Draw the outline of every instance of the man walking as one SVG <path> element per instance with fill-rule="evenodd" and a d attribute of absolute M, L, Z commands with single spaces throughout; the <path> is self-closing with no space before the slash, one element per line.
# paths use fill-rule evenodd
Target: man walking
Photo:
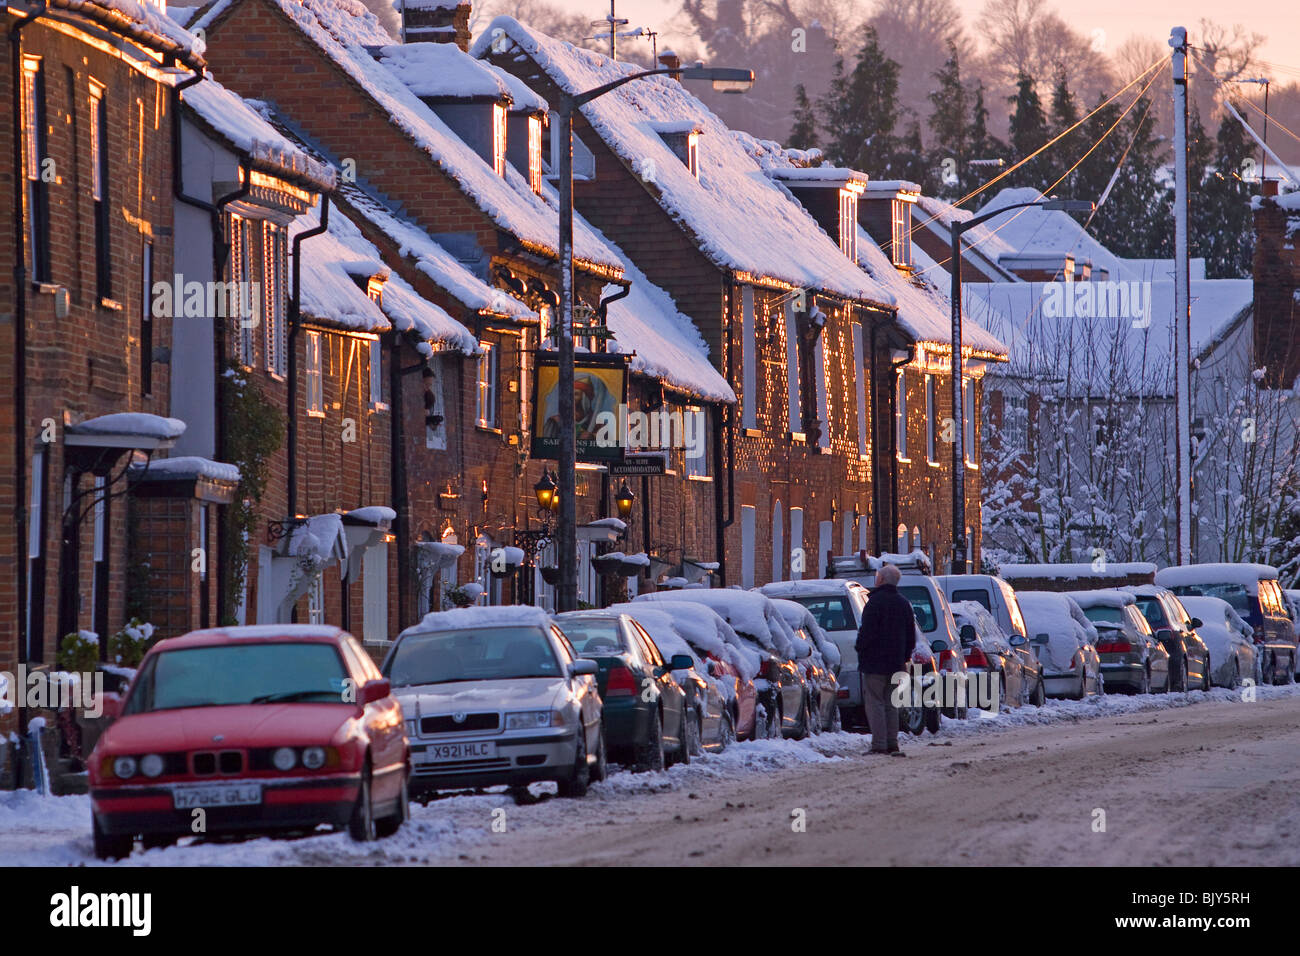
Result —
<path fill-rule="evenodd" d="M 903 671 L 914 647 L 915 635 L 915 617 L 911 604 L 898 590 L 900 572 L 895 565 L 885 564 L 877 571 L 876 580 L 864 609 L 856 643 L 860 678 L 863 683 L 863 698 L 871 735 L 871 752 L 903 757 L 898 742 L 899 712 L 891 700 L 891 679 L 894 674 Z"/>

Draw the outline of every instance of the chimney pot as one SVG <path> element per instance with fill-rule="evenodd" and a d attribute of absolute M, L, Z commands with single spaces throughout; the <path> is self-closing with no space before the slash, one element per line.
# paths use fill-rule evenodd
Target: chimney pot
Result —
<path fill-rule="evenodd" d="M 678 70 L 681 66 L 681 61 L 678 55 L 669 49 L 659 55 L 658 60 L 662 68 L 673 70 Z M 681 81 L 680 74 L 674 72 L 670 75 L 679 82 Z"/>

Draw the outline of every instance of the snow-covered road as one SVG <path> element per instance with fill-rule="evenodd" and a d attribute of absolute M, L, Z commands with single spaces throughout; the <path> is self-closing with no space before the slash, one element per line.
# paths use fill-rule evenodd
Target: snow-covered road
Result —
<path fill-rule="evenodd" d="M 1253 703 L 1230 691 L 1062 701 L 962 722 L 945 719 L 942 734 L 905 742 L 907 761 L 867 756 L 869 738 L 845 732 L 803 740 L 744 743 L 659 774 L 614 773 L 581 801 L 559 800 L 549 785 L 533 786 L 536 801 L 520 807 L 505 792 L 452 796 L 413 809 L 412 822 L 393 838 L 358 846 L 342 834 L 185 845 L 134 853 L 123 865 L 204 865 L 638 863 L 1059 863 L 1068 864 L 1300 862 L 1300 801 L 1295 800 L 1300 771 L 1300 685 L 1260 689 Z M 0 866 L 92 864 L 87 796 L 44 798 L 22 791 L 0 794 Z M 1094 831 L 1098 810 L 1105 811 L 1106 830 Z"/>

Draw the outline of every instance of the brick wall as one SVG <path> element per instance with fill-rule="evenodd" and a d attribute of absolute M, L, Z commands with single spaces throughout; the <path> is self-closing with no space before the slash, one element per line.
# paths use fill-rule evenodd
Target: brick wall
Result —
<path fill-rule="evenodd" d="M 1254 368 L 1265 367 L 1265 383 L 1272 388 L 1290 388 L 1300 373 L 1300 322 L 1297 318 L 1296 292 L 1300 285 L 1300 258 L 1294 245 L 1300 229 L 1300 214 L 1279 207 L 1277 199 L 1262 197 L 1254 214 L 1255 242 L 1253 265 L 1254 293 Z"/>

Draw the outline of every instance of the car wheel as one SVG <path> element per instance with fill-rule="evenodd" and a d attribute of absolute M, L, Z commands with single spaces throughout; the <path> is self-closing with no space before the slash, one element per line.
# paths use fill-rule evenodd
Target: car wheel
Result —
<path fill-rule="evenodd" d="M 1184 656 L 1179 669 L 1179 680 L 1173 689 L 1180 692 L 1185 692 L 1188 688 L 1189 679 L 1186 659 Z"/>
<path fill-rule="evenodd" d="M 772 710 L 769 714 L 765 735 L 766 739 L 778 739 L 782 737 L 782 729 L 784 725 L 783 712 L 781 701 L 778 695 Z"/>
<path fill-rule="evenodd" d="M 834 733 L 842 732 L 843 728 L 841 709 L 836 703 L 833 707 L 829 732 Z"/>
<path fill-rule="evenodd" d="M 1287 672 L 1283 683 L 1295 683 L 1297 678 L 1297 663 L 1295 654 L 1293 653 L 1289 662 Z"/>
<path fill-rule="evenodd" d="M 679 762 L 686 765 L 690 763 L 692 757 L 700 753 L 702 729 L 698 712 L 693 710 L 688 710 L 683 715 L 683 726 Z"/>
<path fill-rule="evenodd" d="M 349 834 L 353 840 L 360 842 L 369 842 L 376 839 L 376 825 L 373 813 L 372 794 L 371 767 L 367 765 L 363 774 L 358 798 L 348 825 Z"/>
<path fill-rule="evenodd" d="M 1137 694 L 1149 694 L 1151 688 L 1150 667 L 1144 669 L 1141 681 L 1136 691 Z"/>
<path fill-rule="evenodd" d="M 1234 656 L 1230 688 L 1235 689 L 1241 685 L 1240 662 Z"/>
<path fill-rule="evenodd" d="M 591 781 L 591 767 L 588 761 L 588 755 L 585 730 L 579 722 L 575 750 L 574 765 L 569 775 L 557 781 L 559 796 L 567 798 L 581 798 L 586 795 Z"/>
<path fill-rule="evenodd" d="M 103 832 L 98 818 L 92 815 L 93 852 L 97 859 L 106 860 L 125 859 L 131 854 L 134 841 L 132 836 L 128 834 L 115 834 L 111 835 Z"/>
<path fill-rule="evenodd" d="M 385 838 L 392 836 L 409 820 L 410 790 L 409 785 L 409 775 L 404 769 L 402 775 L 402 782 L 398 798 L 398 805 L 392 814 L 376 821 L 375 828 L 378 837 Z"/>
<path fill-rule="evenodd" d="M 806 696 L 801 700 L 799 721 L 795 730 L 791 735 L 791 739 L 798 740 L 802 740 L 809 736 L 811 729 L 811 713 L 807 697 Z"/>
<path fill-rule="evenodd" d="M 1207 654 L 1204 661 L 1203 676 L 1200 689 L 1205 692 L 1209 692 L 1212 688 L 1211 673 L 1212 673 L 1210 656 Z"/>
<path fill-rule="evenodd" d="M 603 721 L 598 734 L 598 744 L 597 759 L 591 770 L 591 782 L 600 782 L 607 779 L 608 773 L 607 753 Z"/>
<path fill-rule="evenodd" d="M 635 770 L 639 772 L 662 772 L 665 767 L 665 757 L 663 743 L 662 718 L 657 709 L 651 715 L 649 735 L 647 740 L 637 748 L 637 754 L 635 762 Z"/>
<path fill-rule="evenodd" d="M 899 711 L 900 730 L 903 730 L 914 736 L 918 736 L 924 731 L 926 724 L 924 708 L 918 707 L 901 707 Z"/>
<path fill-rule="evenodd" d="M 175 845 L 179 839 L 177 835 L 163 834 L 144 834 L 141 839 L 142 846 L 145 850 L 154 849 L 162 849 Z"/>
<path fill-rule="evenodd" d="M 728 747 L 737 742 L 737 736 L 735 728 L 735 718 L 730 710 L 725 710 L 723 714 L 721 736 L 719 751 L 726 750 Z"/>
<path fill-rule="evenodd" d="M 940 718 L 941 714 L 939 708 L 935 707 L 922 707 L 925 728 L 932 734 L 939 734 L 941 723 Z"/>
<path fill-rule="evenodd" d="M 1030 701 L 1034 706 L 1039 707 L 1044 706 L 1046 702 L 1045 683 L 1041 676 L 1037 682 L 1035 690 L 1032 695 Z"/>

